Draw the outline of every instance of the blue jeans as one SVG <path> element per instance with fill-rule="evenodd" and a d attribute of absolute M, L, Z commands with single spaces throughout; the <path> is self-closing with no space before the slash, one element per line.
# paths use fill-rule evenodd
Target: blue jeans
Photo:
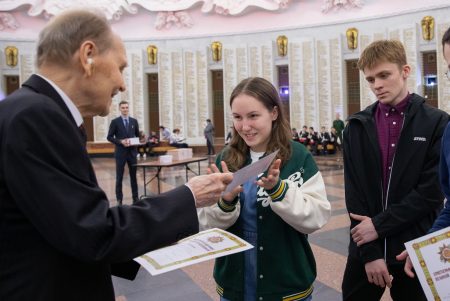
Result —
<path fill-rule="evenodd" d="M 257 274 L 256 276 L 257 268 L 257 233 L 244 230 L 242 238 L 254 246 L 255 247 L 251 249 L 244 252 L 244 269 L 245 273 L 244 278 L 244 301 L 257 301 L 256 292 L 256 284 Z M 301 301 L 308 301 L 312 300 L 312 295 L 303 300 Z M 221 297 L 219 301 L 231 301 L 227 299 L 222 297 Z"/>

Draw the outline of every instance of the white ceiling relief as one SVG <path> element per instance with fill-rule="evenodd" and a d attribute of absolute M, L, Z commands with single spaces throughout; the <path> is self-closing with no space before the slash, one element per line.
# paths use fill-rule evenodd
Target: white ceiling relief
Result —
<path fill-rule="evenodd" d="M 203 3 L 201 10 L 202 13 L 214 13 L 222 15 L 235 15 L 240 14 L 249 7 L 254 7 L 259 9 L 272 11 L 286 8 L 290 0 L 98 0 L 94 1 L 90 0 L 75 0 L 71 1 L 65 0 L 0 0 L 0 31 L 5 28 L 16 29 L 19 25 L 12 15 L 6 11 L 11 11 L 23 5 L 30 5 L 28 15 L 34 17 L 42 15 L 47 18 L 58 14 L 66 9 L 84 7 L 93 7 L 103 11 L 109 20 L 119 20 L 125 11 L 131 14 L 136 14 L 139 6 L 149 11 L 157 13 L 155 25 L 155 29 L 168 29 L 175 25 L 175 27 L 191 27 L 195 24 L 187 10 L 198 3 Z"/>
<path fill-rule="evenodd" d="M 322 8 L 323 13 L 327 13 L 333 10 L 338 10 L 342 8 L 346 9 L 351 8 L 361 8 L 363 5 L 363 0 L 324 0 L 324 4 Z"/>

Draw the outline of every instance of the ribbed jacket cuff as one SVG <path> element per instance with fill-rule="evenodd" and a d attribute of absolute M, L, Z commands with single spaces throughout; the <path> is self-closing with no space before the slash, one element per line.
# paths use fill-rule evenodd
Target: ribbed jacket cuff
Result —
<path fill-rule="evenodd" d="M 231 202 L 223 200 L 224 199 L 220 198 L 218 204 L 219 208 L 225 212 L 233 212 L 236 207 L 236 205 L 239 199 L 240 198 L 236 197 Z"/>
<path fill-rule="evenodd" d="M 279 179 L 277 184 L 271 189 L 270 190 L 266 190 L 273 202 L 281 201 L 284 197 L 287 191 L 288 186 L 287 186 L 286 182 Z"/>

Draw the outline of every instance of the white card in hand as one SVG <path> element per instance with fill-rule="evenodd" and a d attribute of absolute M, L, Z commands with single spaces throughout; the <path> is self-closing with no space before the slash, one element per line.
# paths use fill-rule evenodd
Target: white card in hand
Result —
<path fill-rule="evenodd" d="M 278 149 L 269 155 L 268 155 L 254 163 L 243 168 L 234 173 L 232 182 L 228 185 L 224 192 L 224 193 L 231 192 L 233 189 L 242 184 L 264 172 L 267 170 L 279 151 Z"/>
<path fill-rule="evenodd" d="M 138 145 L 140 144 L 139 137 L 135 137 L 133 138 L 129 138 L 129 141 L 130 145 Z"/>

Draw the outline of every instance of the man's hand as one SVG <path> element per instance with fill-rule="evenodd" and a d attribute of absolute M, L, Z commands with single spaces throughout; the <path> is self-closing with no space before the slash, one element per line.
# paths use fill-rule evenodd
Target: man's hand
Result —
<path fill-rule="evenodd" d="M 130 145 L 130 141 L 127 137 L 126 139 L 123 139 L 120 141 L 123 146 L 125 147 L 129 147 Z"/>
<path fill-rule="evenodd" d="M 189 180 L 186 184 L 191 190 L 193 192 L 196 202 L 196 206 L 197 208 L 209 206 L 217 202 L 219 199 L 222 193 L 230 182 L 232 181 L 233 177 L 232 173 L 212 173 L 212 174 L 197 176 Z"/>
<path fill-rule="evenodd" d="M 280 171 L 281 159 L 278 159 L 273 162 L 268 171 L 267 176 L 268 177 L 263 177 L 259 179 L 256 183 L 258 185 L 268 190 L 272 189 L 278 182 Z"/>
<path fill-rule="evenodd" d="M 396 258 L 398 261 L 402 261 L 406 259 L 404 270 L 407 275 L 412 278 L 414 278 L 413 266 L 410 258 L 406 250 L 403 251 L 403 252 L 396 256 Z"/>
<path fill-rule="evenodd" d="M 232 202 L 239 193 L 243 191 L 243 189 L 241 185 L 232 190 L 232 191 L 222 195 L 222 199 L 229 202 Z M 221 173 L 220 171 L 215 164 L 211 164 L 209 168 L 208 169 L 208 174 L 217 173 Z M 229 173 L 228 167 L 224 161 L 221 161 L 221 163 L 222 171 L 225 173 Z"/>
<path fill-rule="evenodd" d="M 370 217 L 350 213 L 350 217 L 355 220 L 360 221 L 360 223 L 352 229 L 351 228 L 351 233 L 353 241 L 359 246 L 372 241 L 378 239 L 378 233 L 377 233 Z"/>
<path fill-rule="evenodd" d="M 367 277 L 369 282 L 381 287 L 383 287 L 387 286 L 391 289 L 392 283 L 392 279 L 393 279 L 392 275 L 389 274 L 386 263 L 383 259 L 378 259 L 373 261 L 372 261 L 365 264 L 365 268 Z"/>

